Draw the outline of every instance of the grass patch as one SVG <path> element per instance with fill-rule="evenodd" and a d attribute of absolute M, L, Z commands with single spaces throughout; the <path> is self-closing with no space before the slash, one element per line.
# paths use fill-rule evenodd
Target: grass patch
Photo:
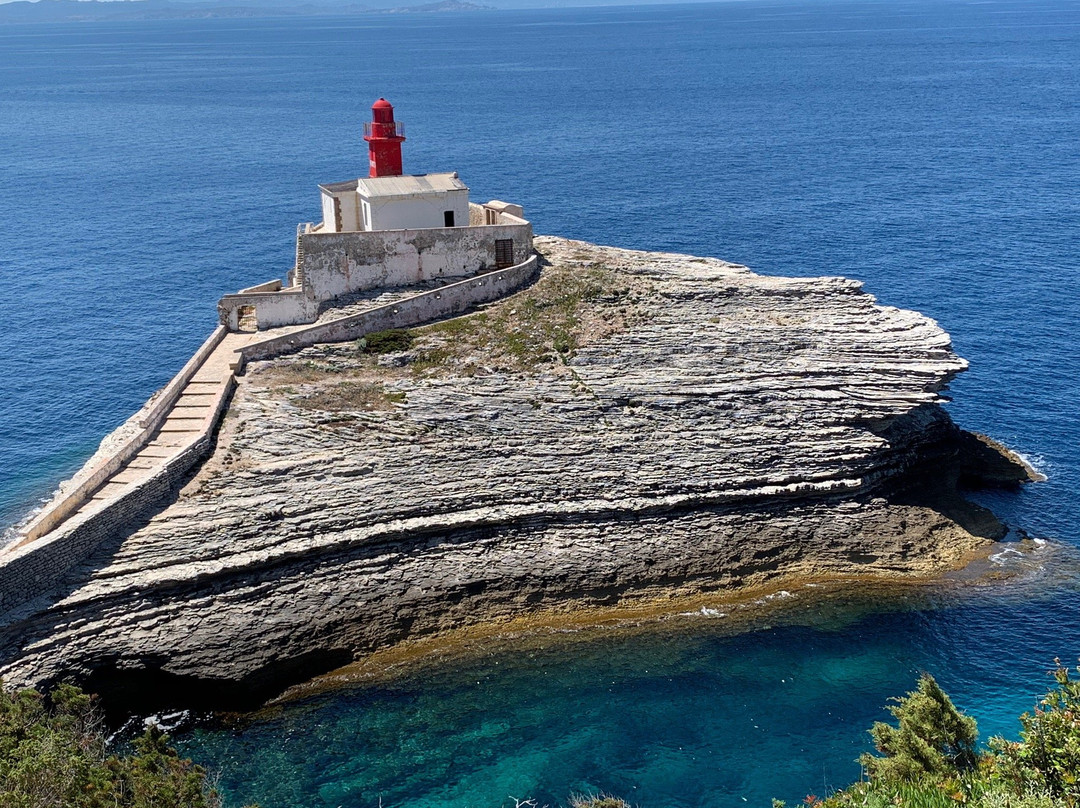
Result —
<path fill-rule="evenodd" d="M 418 347 L 417 359 L 409 365 L 416 374 L 427 375 L 441 368 L 469 375 L 478 371 L 480 366 L 513 371 L 532 371 L 545 366 L 568 362 L 580 348 L 625 328 L 629 320 L 640 313 L 632 306 L 630 281 L 603 265 L 594 263 L 586 266 L 548 268 L 538 282 L 528 290 L 496 303 L 482 313 L 453 319 L 415 329 Z"/>
<path fill-rule="evenodd" d="M 295 404 L 304 409 L 334 412 L 349 411 L 364 411 L 368 412 L 393 410 L 395 405 L 403 403 L 407 398 L 404 392 L 387 390 L 383 384 L 378 382 L 346 381 L 326 386 L 294 399 Z"/>
<path fill-rule="evenodd" d="M 323 381 L 342 372 L 342 368 L 328 363 L 312 361 L 278 360 L 270 364 L 259 368 L 254 372 L 260 381 L 270 386 L 284 386 L 310 384 Z"/>

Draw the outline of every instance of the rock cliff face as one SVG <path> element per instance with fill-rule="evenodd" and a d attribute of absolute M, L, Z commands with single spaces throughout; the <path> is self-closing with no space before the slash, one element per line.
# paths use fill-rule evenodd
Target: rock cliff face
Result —
<path fill-rule="evenodd" d="M 234 704 L 409 637 L 543 609 L 581 608 L 729 589 L 782 576 L 928 576 L 958 565 L 1004 529 L 992 515 L 959 499 L 954 486 L 961 475 L 1012 483 L 1028 476 L 1022 465 L 955 427 L 938 405 L 941 387 L 966 366 L 936 323 L 914 312 L 880 306 L 852 280 L 767 278 L 719 260 L 627 251 L 541 237 L 536 244 L 548 263 L 536 285 L 481 312 L 370 343 L 324 346 L 247 368 L 209 461 L 160 513 L 120 534 L 55 590 L 6 620 L 0 638 L 0 672 L 11 684 L 40 683 L 70 674 L 107 689 L 136 684 L 163 700 Z"/>

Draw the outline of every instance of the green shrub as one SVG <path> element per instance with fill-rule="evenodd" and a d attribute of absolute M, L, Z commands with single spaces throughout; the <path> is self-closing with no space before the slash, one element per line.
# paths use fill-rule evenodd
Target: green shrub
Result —
<path fill-rule="evenodd" d="M 922 674 L 917 689 L 896 700 L 897 704 L 888 708 L 898 724 L 894 726 L 880 722 L 875 723 L 871 731 L 876 749 L 885 756 L 864 755 L 860 760 L 870 776 L 892 781 L 914 781 L 924 777 L 945 777 L 970 769 L 976 764 L 975 744 L 977 737 L 976 720 L 960 713 L 932 676 Z"/>
<path fill-rule="evenodd" d="M 135 741 L 133 754 L 121 756 L 109 752 L 92 698 L 74 686 L 60 685 L 47 698 L 33 689 L 9 693 L 0 688 L 0 806 L 7 808 L 199 808 L 215 808 L 221 804 L 216 794 L 206 785 L 205 770 L 180 757 L 168 744 L 168 736 L 153 727 Z"/>
<path fill-rule="evenodd" d="M 1021 741 L 1009 742 L 1000 738 L 991 738 L 991 749 L 995 756 L 995 770 L 997 775 L 1020 791 L 1037 791 L 1064 798 L 1069 805 L 1075 805 L 1080 799 L 1080 682 L 1071 678 L 1069 670 L 1055 659 L 1056 669 L 1050 673 L 1058 684 L 1042 700 L 1033 713 L 1026 713 L 1021 716 Z"/>
<path fill-rule="evenodd" d="M 372 332 L 359 339 L 356 344 L 359 351 L 370 354 L 392 353 L 406 351 L 412 346 L 414 339 L 413 333 L 406 329 L 389 329 L 384 331 Z"/>
<path fill-rule="evenodd" d="M 867 778 L 822 800 L 808 796 L 806 805 L 827 808 L 952 808 L 961 804 L 973 808 L 1078 808 L 1080 804 L 1080 681 L 1071 678 L 1070 671 L 1055 660 L 1056 667 L 1051 673 L 1057 684 L 1040 702 L 1034 712 L 1021 715 L 1021 739 L 1015 743 L 999 737 L 989 739 L 989 749 L 981 755 L 975 753 L 976 726 L 974 720 L 959 713 L 931 676 L 921 676 L 918 687 L 889 708 L 898 725 L 875 724 L 871 732 L 881 757 L 865 755 L 861 758 Z"/>

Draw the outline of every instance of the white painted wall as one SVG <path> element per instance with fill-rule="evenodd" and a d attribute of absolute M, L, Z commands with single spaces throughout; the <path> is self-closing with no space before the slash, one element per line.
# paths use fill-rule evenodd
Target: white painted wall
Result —
<path fill-rule="evenodd" d="M 336 227 L 336 218 L 334 214 L 333 196 L 324 191 L 321 194 L 322 220 L 322 230 L 325 232 L 337 232 Z"/>
<path fill-rule="evenodd" d="M 336 221 L 333 202 L 335 197 L 339 200 L 341 211 L 342 232 L 352 232 L 363 229 L 359 217 L 359 206 L 356 191 L 348 191 L 337 194 L 332 194 L 322 191 L 321 195 L 323 222 L 325 232 L 339 232 L 336 228 Z"/>
<path fill-rule="evenodd" d="M 364 229 L 359 218 L 359 202 L 356 192 L 351 191 L 341 195 L 342 226 L 345 231 L 356 231 Z"/>
<path fill-rule="evenodd" d="M 300 290 L 284 290 L 275 292 L 242 293 L 223 296 L 218 303 L 219 322 L 235 331 L 239 325 L 239 311 L 245 306 L 254 306 L 257 326 L 260 330 L 282 326 L 314 322 L 318 314 L 318 301 L 307 296 Z"/>
<path fill-rule="evenodd" d="M 357 192 L 361 202 L 366 201 L 371 205 L 371 230 L 394 230 L 436 228 L 444 227 L 444 211 L 452 210 L 455 215 L 455 228 L 469 225 L 469 214 L 468 189 L 434 192 L 430 194 L 404 197 L 376 197 L 369 199 Z"/>

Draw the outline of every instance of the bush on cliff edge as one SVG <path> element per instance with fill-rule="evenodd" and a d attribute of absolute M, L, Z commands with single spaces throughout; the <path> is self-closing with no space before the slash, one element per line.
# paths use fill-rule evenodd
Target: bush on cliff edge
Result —
<path fill-rule="evenodd" d="M 1080 808 L 1080 682 L 1070 676 L 1070 671 L 1055 659 L 1056 667 L 1051 673 L 1057 684 L 1040 702 L 1034 712 L 1021 715 L 1021 740 L 1014 742 L 991 737 L 987 751 L 977 755 L 975 748 L 977 733 L 974 719 L 960 713 L 930 675 L 922 675 L 918 686 L 889 709 L 898 724 L 894 726 L 877 722 L 871 731 L 879 756 L 864 755 L 861 759 L 867 778 L 822 800 L 811 795 L 806 801 L 808 808 L 957 808 L 962 805 L 972 808 Z"/>
<path fill-rule="evenodd" d="M 132 754 L 124 756 L 109 753 L 100 718 L 89 695 L 70 685 L 60 685 L 47 697 L 32 689 L 9 693 L 0 688 L 0 804 L 6 808 L 214 808 L 221 804 L 215 792 L 208 787 L 203 769 L 179 757 L 162 732 L 152 727 L 135 742 Z"/>

